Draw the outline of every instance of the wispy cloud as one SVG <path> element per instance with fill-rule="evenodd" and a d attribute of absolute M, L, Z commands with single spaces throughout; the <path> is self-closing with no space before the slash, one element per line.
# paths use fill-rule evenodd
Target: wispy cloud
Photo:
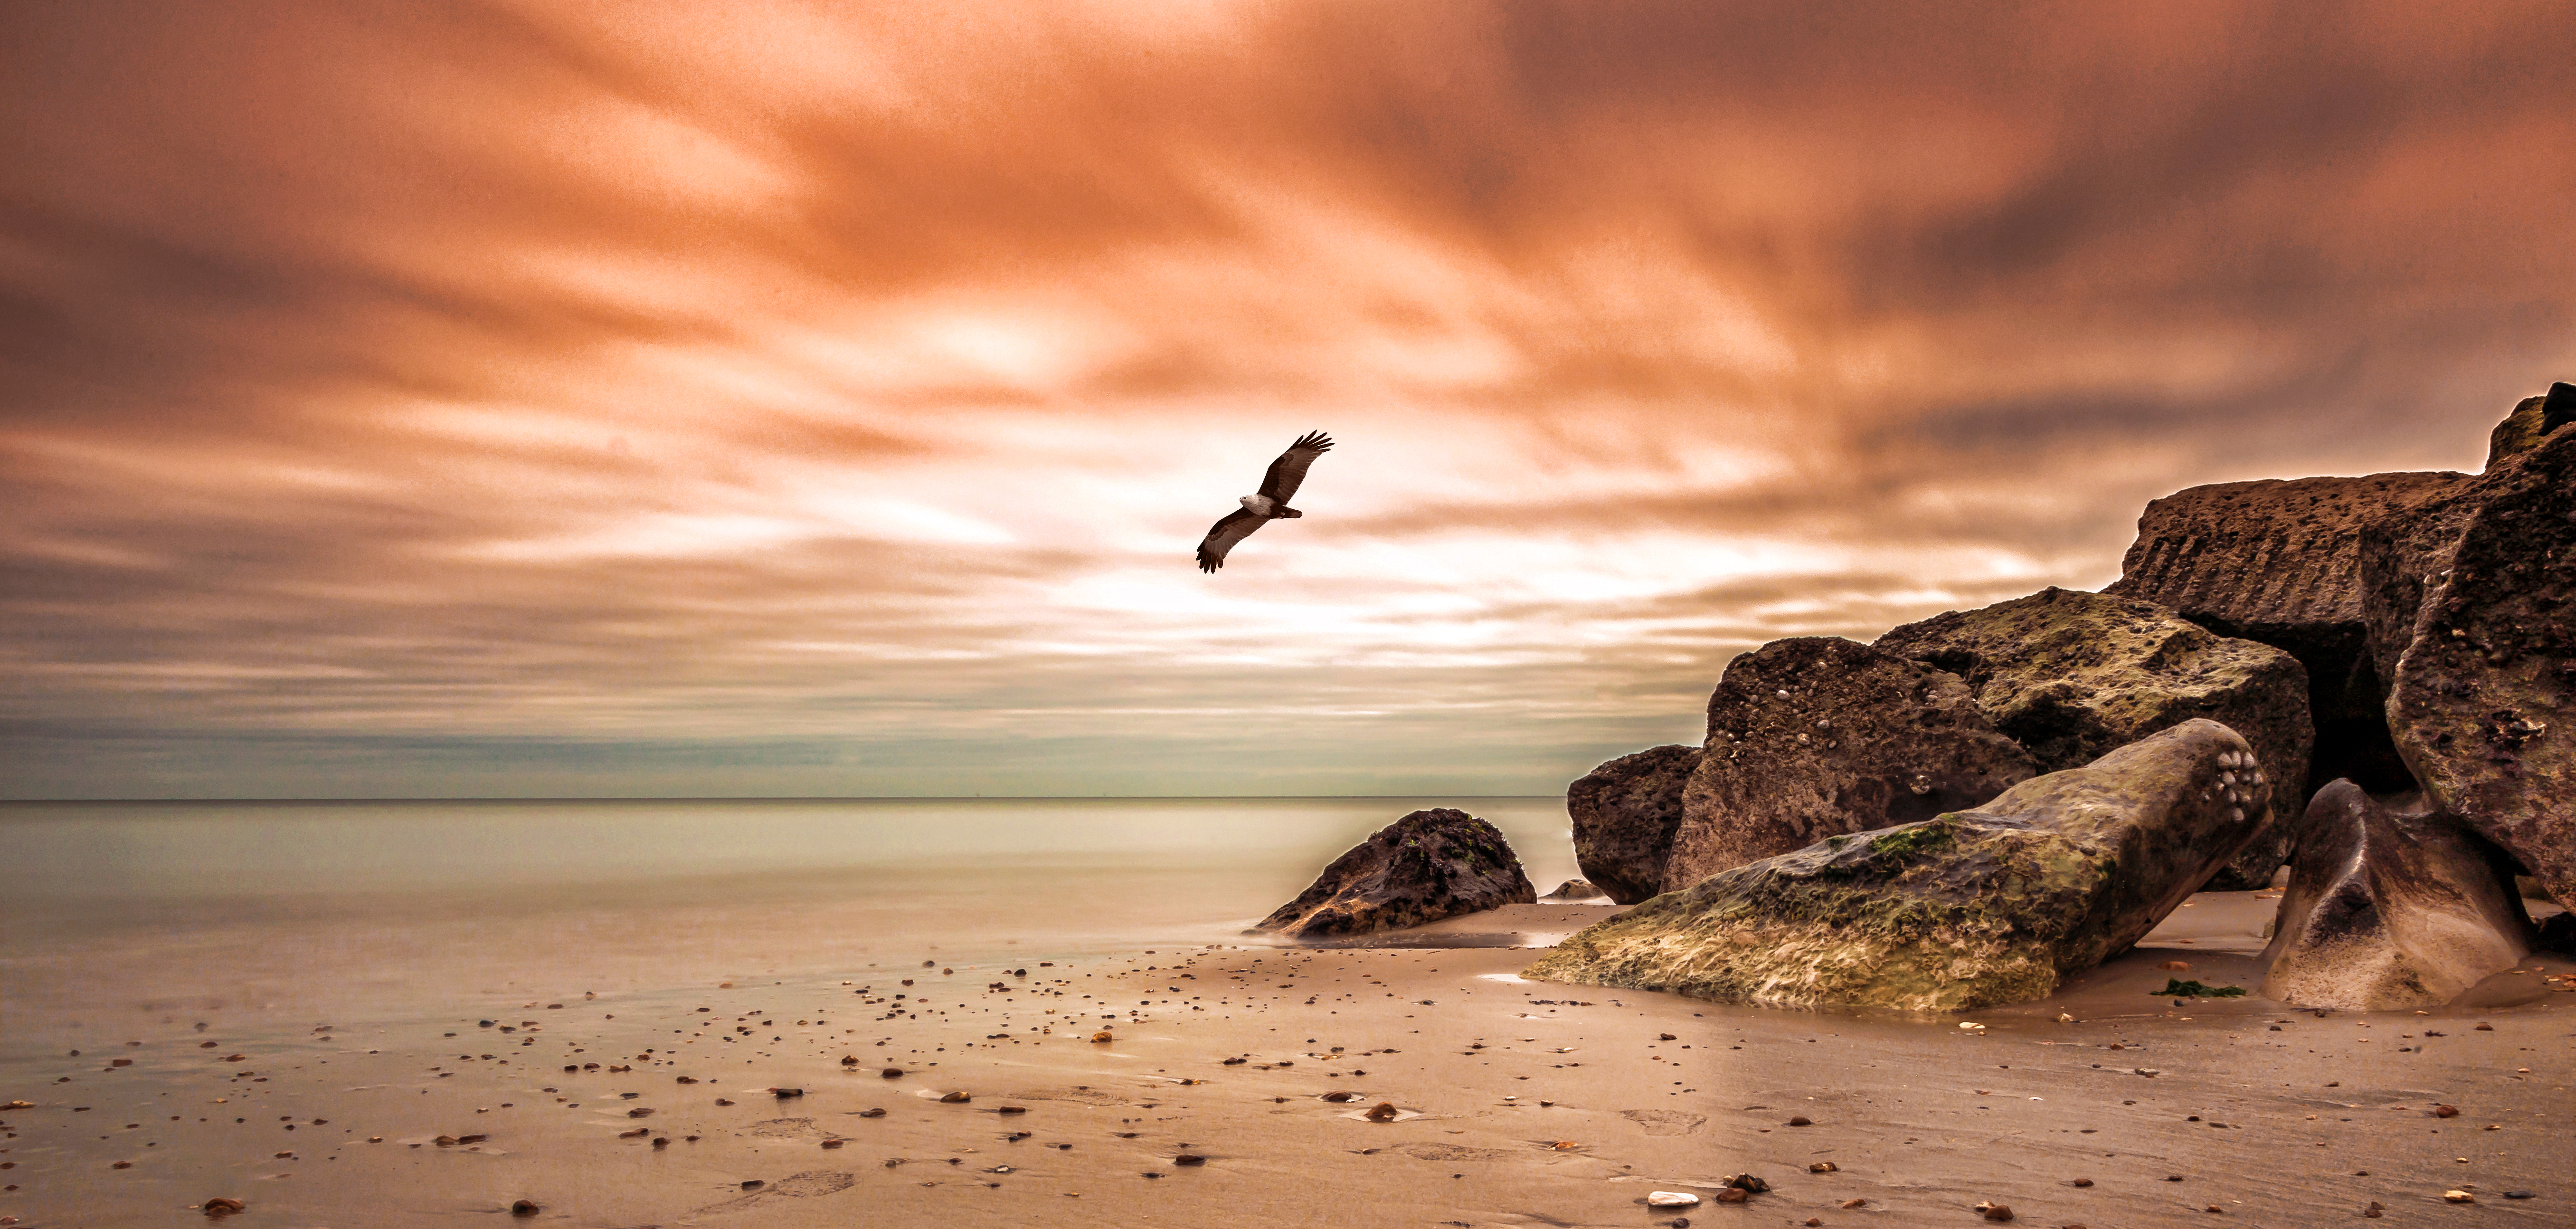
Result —
<path fill-rule="evenodd" d="M 1701 698 L 1732 654 L 1783 634 L 1851 634 L 2040 587 L 2106 583 L 2146 498 L 2202 480 L 2478 464 L 2486 427 L 2515 400 L 2574 370 L 2576 33 L 2554 4 L 1945 8 L 1691 4 L 595 6 L 495 0 L 417 10 L 250 4 L 18 6 L 0 24 L 0 676 L 0 770 L 17 794 L 1550 791 L 1607 753 L 1696 735 Z M 1309 479 L 1303 521 L 1266 528 L 1209 578 L 1188 551 L 1290 437 L 1320 426 L 1344 441 Z"/>

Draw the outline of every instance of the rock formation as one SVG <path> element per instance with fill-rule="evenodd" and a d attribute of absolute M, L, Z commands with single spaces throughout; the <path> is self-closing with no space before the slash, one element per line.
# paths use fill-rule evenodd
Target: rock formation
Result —
<path fill-rule="evenodd" d="M 1587 878 L 1618 904 L 1634 904 L 1662 891 L 1663 871 L 1676 826 L 1681 822 L 1683 790 L 1701 760 L 1701 748 L 1668 744 L 1607 761 L 1568 786 L 1567 802 L 1578 866 Z"/>
<path fill-rule="evenodd" d="M 1815 637 L 1776 641 L 1730 662 L 1708 705 L 1708 745 L 1688 783 L 1658 890 L 1684 889 L 1714 873 L 1801 848 L 1825 838 L 1932 818 L 1940 813 L 1977 806 L 2042 770 L 2029 753 L 1994 728 L 1958 677 L 1847 639 Z"/>
<path fill-rule="evenodd" d="M 2279 784 L 2304 796 L 2329 779 L 2347 776 L 2371 791 L 2394 792 L 2414 787 L 2385 731 L 2384 685 L 2370 655 L 2361 599 L 2358 546 L 2363 526 L 2404 514 L 2470 480 L 2453 472 L 2414 472 L 2367 476 L 2254 481 L 2194 487 L 2151 502 L 2139 522 L 2139 536 L 2124 557 L 2122 577 L 2103 592 L 2156 603 L 2222 635 L 2271 645 L 2295 656 L 2307 672 L 2315 735 L 2310 775 Z M 2285 799 L 2284 815 L 2298 813 Z"/>
<path fill-rule="evenodd" d="M 1514 903 L 1536 903 L 1536 893 L 1503 835 L 1489 822 L 1450 807 L 1412 811 L 1334 860 L 1307 890 L 1264 920 L 1257 928 L 1297 939 L 1315 939 L 1362 934 L 1425 923 Z"/>
<path fill-rule="evenodd" d="M 1605 895 L 1597 886 L 1583 879 L 1571 879 L 1564 882 L 1557 888 L 1540 899 L 1549 900 L 1572 901 L 1598 899 Z"/>
<path fill-rule="evenodd" d="M 2564 715 L 2576 709 L 2576 431 L 2561 427 L 2492 471 L 2416 508 L 2410 516 L 2368 526 L 2360 537 L 2360 578 L 2371 652 L 2387 678 L 2387 725 L 2396 750 L 2433 805 L 2510 853 L 2559 901 L 2576 899 L 2576 731 Z"/>
<path fill-rule="evenodd" d="M 2069 976 L 2129 947 L 2237 854 L 2266 821 L 2270 798 L 2249 743 L 2218 722 L 2194 719 L 2112 752 L 2086 766 L 2023 781 L 1981 808 L 1825 842 L 1715 875 L 1686 890 L 1668 893 L 1575 935 L 1526 972 L 1541 980 L 1674 991 L 1717 1000 L 1791 1007 L 1843 1004 L 1919 1010 L 1960 1010 L 2042 998 Z"/>
<path fill-rule="evenodd" d="M 2375 797 L 2340 779 L 2317 793 L 2301 826 L 2305 834 L 2279 912 L 2273 939 L 2265 952 L 2264 995 L 2295 1006 L 2371 1011 L 2428 1008 L 2445 1004 L 2487 976 L 2512 968 L 2535 947 L 2536 937 L 2496 852 L 2439 813 L 2427 812 L 2422 795 Z"/>
<path fill-rule="evenodd" d="M 2077 767 L 2125 744 L 2193 718 L 2215 719 L 2251 743 L 2266 778 L 2294 791 L 2306 781 L 2312 736 L 2306 674 L 2292 654 L 2256 642 L 2219 636 L 2151 602 L 2049 587 L 2038 594 L 1966 612 L 1951 612 L 1894 629 L 1876 641 L 1876 648 L 1958 674 L 1994 726 L 2029 750 L 2042 772 Z M 2282 823 L 2257 834 L 2218 879 L 2221 888 L 2244 889 L 2264 886 L 2289 855 L 2294 826 Z"/>
<path fill-rule="evenodd" d="M 2488 455 L 2482 472 L 2491 472 L 2502 462 L 2537 445 L 2546 434 L 2543 425 L 2548 397 L 2532 397 L 2520 402 L 2512 412 L 2491 431 Z M 2560 389 L 2568 389 L 2576 395 L 2576 387 L 2561 383 L 2553 386 L 2553 394 Z"/>

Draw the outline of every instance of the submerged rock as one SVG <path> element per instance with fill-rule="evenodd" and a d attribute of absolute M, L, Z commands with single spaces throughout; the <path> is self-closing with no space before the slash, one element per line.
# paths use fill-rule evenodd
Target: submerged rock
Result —
<path fill-rule="evenodd" d="M 1842 1004 L 1921 1010 L 1960 1010 L 2043 998 L 2067 977 L 2129 947 L 2231 859 L 2264 826 L 2271 798 L 2247 741 L 2218 722 L 2195 718 L 2107 754 L 2089 765 L 2023 781 L 1981 808 L 1824 842 L 1712 876 L 1694 887 L 1661 896 L 1569 938 L 1526 972 L 1539 980 L 1675 991 L 1709 999 L 1788 1007 Z"/>
<path fill-rule="evenodd" d="M 1536 903 L 1536 893 L 1503 835 L 1488 822 L 1451 807 L 1413 811 L 1335 859 L 1306 891 L 1265 919 L 1257 928 L 1300 939 L 1354 935 L 1421 924 L 1513 903 Z"/>
<path fill-rule="evenodd" d="M 1578 865 L 1587 879 L 1618 904 L 1633 904 L 1662 891 L 1663 872 L 1675 830 L 1683 818 L 1683 789 L 1702 760 L 1701 748 L 1668 744 L 1607 761 L 1568 786 L 1567 803 Z"/>
<path fill-rule="evenodd" d="M 2396 749 L 2434 804 L 2511 854 L 2559 901 L 2576 899 L 2576 731 L 2563 714 L 2576 710 L 2576 431 L 2562 427 L 2500 467 L 2424 506 L 2405 522 L 2374 526 L 2362 535 L 2361 560 L 2365 610 L 2374 654 L 2388 674 L 2387 724 Z"/>
<path fill-rule="evenodd" d="M 2221 722 L 2252 746 L 2265 778 L 2292 792 L 2305 783 L 2313 736 L 2305 670 L 2290 653 L 2256 642 L 2217 635 L 2156 603 L 2054 588 L 1968 612 L 1951 612 L 1891 630 L 1875 647 L 1960 675 L 1994 726 L 2027 748 L 2044 772 L 2072 768 L 2163 729 L 2197 717 Z M 2289 824 L 2256 832 L 2215 884 L 2228 890 L 2262 887 L 2287 858 L 2294 836 Z"/>
<path fill-rule="evenodd" d="M 1959 677 L 1850 640 L 1828 636 L 1777 640 L 1730 662 L 1708 705 L 1708 745 L 1682 796 L 1682 820 L 1673 833 L 1659 891 L 1685 889 L 1712 874 L 1807 846 L 1821 839 L 1916 821 L 1981 804 L 2042 770 L 2029 753 L 1994 727 Z"/>
<path fill-rule="evenodd" d="M 2531 951 L 2536 937 L 2495 853 L 2444 815 L 2427 811 L 2422 797 L 2373 797 L 2348 780 L 2337 780 L 2315 795 L 2301 826 L 2305 834 L 2278 915 L 2273 939 L 2264 953 L 2264 995 L 2298 1007 L 2375 1011 L 2427 1008 L 2446 1004 L 2481 979 L 2514 966 Z"/>

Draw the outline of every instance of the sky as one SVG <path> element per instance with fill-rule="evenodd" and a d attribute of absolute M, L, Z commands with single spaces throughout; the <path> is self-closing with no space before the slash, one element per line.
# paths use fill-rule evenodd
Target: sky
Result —
<path fill-rule="evenodd" d="M 117 3 L 0 7 L 0 797 L 240 797 L 1545 794 L 1624 751 L 1700 738 L 1704 700 L 1730 657 L 1780 636 L 1875 634 L 1930 613 L 2113 579 L 2146 500 L 2201 482 L 2480 466 L 2490 425 L 2576 365 L 2576 22 L 2563 4 L 1313 3 Z M 1290 439 L 1332 433 L 1296 505 L 1205 576 L 1190 552 Z"/>

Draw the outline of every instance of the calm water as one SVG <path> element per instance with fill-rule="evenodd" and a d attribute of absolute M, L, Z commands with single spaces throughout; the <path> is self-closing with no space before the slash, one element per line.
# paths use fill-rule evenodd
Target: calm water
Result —
<path fill-rule="evenodd" d="M 1575 873 L 1561 798 L 1438 798 L 0 804 L 0 861 L 11 873 L 0 907 L 0 1054 L 145 1020 L 222 1016 L 235 1027 L 412 1019 L 499 994 L 535 1001 L 742 981 L 862 974 L 867 968 L 1066 959 L 1165 945 L 1244 941 L 1238 932 L 1304 887 L 1331 856 L 1415 807 L 1457 805 L 1498 825 L 1542 893 Z"/>

